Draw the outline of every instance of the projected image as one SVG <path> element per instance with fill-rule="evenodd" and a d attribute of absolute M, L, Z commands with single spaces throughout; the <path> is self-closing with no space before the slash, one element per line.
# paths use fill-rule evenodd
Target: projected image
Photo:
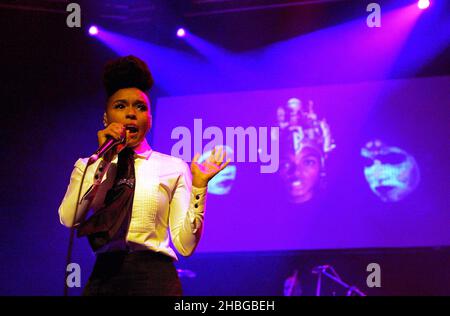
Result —
<path fill-rule="evenodd" d="M 313 108 L 313 102 L 309 100 L 307 112 L 303 108 L 301 100 L 294 98 L 290 98 L 285 106 L 279 107 L 277 111 L 277 117 L 280 130 L 279 136 L 280 146 L 280 165 L 279 174 L 282 179 L 289 196 L 292 203 L 303 203 L 311 200 L 323 184 L 323 180 L 326 175 L 325 168 L 325 162 L 328 153 L 336 147 L 331 136 L 330 129 L 325 119 L 319 120 Z"/>
<path fill-rule="evenodd" d="M 450 231 L 441 225 L 448 222 L 447 200 L 440 190 L 428 187 L 428 183 L 444 188 L 445 155 L 444 133 L 436 133 L 435 126 L 442 126 L 442 116 L 432 115 L 434 108 L 422 106 L 429 100 L 431 90 L 434 104 L 448 104 L 448 89 L 450 78 L 442 78 L 407 80 L 387 80 L 376 82 L 308 87 L 186 95 L 162 98 L 158 100 L 155 116 L 159 122 L 154 129 L 153 149 L 163 153 L 187 153 L 183 159 L 191 159 L 192 153 L 205 151 L 203 159 L 208 156 L 212 140 L 216 145 L 228 144 L 227 155 L 236 159 L 208 185 L 210 200 L 206 217 L 205 234 L 198 248 L 199 252 L 249 251 L 383 247 L 401 247 L 448 244 Z M 273 173 L 263 173 L 261 168 L 268 160 L 275 167 Z M 378 141 L 390 136 L 403 141 L 388 143 Z M 419 167 L 420 161 L 427 161 L 427 168 Z M 420 129 L 414 128 L 419 120 L 422 125 Z M 428 144 L 427 151 L 420 150 L 424 144 Z M 249 159 L 256 151 L 258 159 Z M 238 127 L 247 132 L 235 133 Z M 176 149 L 179 144 L 183 145 L 183 150 Z"/>
<path fill-rule="evenodd" d="M 416 189 L 420 181 L 420 173 L 418 165 L 414 157 L 401 148 L 388 145 L 377 139 L 368 142 L 361 150 L 361 154 L 366 160 L 367 165 L 364 168 L 364 174 L 372 192 L 378 196 L 384 202 L 396 202 L 402 200 Z"/>
<path fill-rule="evenodd" d="M 236 178 L 237 170 L 236 166 L 230 164 L 224 169 L 215 176 L 208 184 L 208 193 L 218 195 L 224 195 L 228 194 L 231 190 L 234 182 Z M 199 159 L 199 163 L 201 163 L 207 159 L 211 154 L 212 149 L 202 154 L 202 155 Z M 223 146 L 226 152 L 227 157 L 233 157 L 234 153 L 233 149 L 228 146 Z"/>

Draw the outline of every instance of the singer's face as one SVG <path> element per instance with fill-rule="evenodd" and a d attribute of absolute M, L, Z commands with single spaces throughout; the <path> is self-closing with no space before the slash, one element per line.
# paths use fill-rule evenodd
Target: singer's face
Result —
<path fill-rule="evenodd" d="M 128 127 L 129 133 L 128 146 L 132 148 L 137 146 L 144 140 L 147 133 L 151 127 L 152 121 L 150 107 L 150 102 L 146 94 L 137 88 L 126 88 L 116 91 L 108 100 L 106 110 L 106 120 L 107 124 L 114 123 L 120 123 Z"/>

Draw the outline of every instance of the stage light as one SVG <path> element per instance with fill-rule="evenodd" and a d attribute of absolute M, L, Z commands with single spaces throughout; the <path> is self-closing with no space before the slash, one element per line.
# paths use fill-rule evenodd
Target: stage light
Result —
<path fill-rule="evenodd" d="M 186 33 L 185 29 L 181 28 L 180 27 L 177 31 L 177 33 L 176 33 L 178 37 L 183 37 L 187 34 Z"/>
<path fill-rule="evenodd" d="M 418 8 L 423 10 L 429 7 L 430 3 L 430 1 L 428 0 L 419 0 L 418 3 Z"/>
<path fill-rule="evenodd" d="M 92 36 L 94 36 L 98 34 L 98 30 L 97 26 L 94 25 L 90 27 L 89 30 L 89 34 Z"/>

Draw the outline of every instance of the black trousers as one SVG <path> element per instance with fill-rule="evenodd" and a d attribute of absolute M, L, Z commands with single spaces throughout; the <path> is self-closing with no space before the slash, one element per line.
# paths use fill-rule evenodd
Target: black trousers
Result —
<path fill-rule="evenodd" d="M 128 253 L 119 251 L 121 252 L 111 252 L 98 255 L 95 264 L 93 271 L 83 292 L 83 296 L 182 296 L 182 290 L 181 283 L 171 257 L 150 251 L 141 251 Z"/>

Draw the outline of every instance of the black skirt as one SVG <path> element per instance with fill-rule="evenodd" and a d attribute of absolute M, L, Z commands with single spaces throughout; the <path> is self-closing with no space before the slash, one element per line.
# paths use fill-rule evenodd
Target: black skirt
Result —
<path fill-rule="evenodd" d="M 150 251 L 141 251 L 128 253 L 119 251 L 100 254 L 97 257 L 93 271 L 83 292 L 83 296 L 181 296 L 182 292 L 181 283 L 171 257 Z"/>

